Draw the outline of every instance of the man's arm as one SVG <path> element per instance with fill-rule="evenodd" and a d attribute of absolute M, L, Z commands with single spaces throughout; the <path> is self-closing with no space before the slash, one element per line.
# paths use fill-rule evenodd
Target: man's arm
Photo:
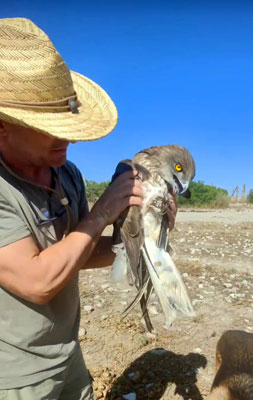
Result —
<path fill-rule="evenodd" d="M 104 267 L 111 266 L 113 262 L 115 257 L 115 253 L 111 250 L 112 246 L 112 237 L 110 236 L 101 236 L 95 248 L 90 257 L 86 263 L 82 268 L 83 269 L 87 269 L 100 268 Z"/>
<path fill-rule="evenodd" d="M 64 287 L 74 274 L 84 267 L 96 266 L 90 257 L 98 242 L 105 227 L 113 223 L 125 208 L 132 205 L 142 205 L 142 190 L 140 181 L 135 179 L 136 171 L 123 174 L 111 184 L 94 206 L 89 214 L 79 223 L 75 231 L 70 233 L 66 238 L 46 249 L 40 252 L 31 236 L 25 238 L 0 249 L 0 285 L 9 291 L 25 299 L 38 304 L 44 304 L 48 302 Z M 101 251 L 100 260 L 103 264 L 109 255 L 110 251 L 107 247 L 108 256 L 105 256 Z"/>

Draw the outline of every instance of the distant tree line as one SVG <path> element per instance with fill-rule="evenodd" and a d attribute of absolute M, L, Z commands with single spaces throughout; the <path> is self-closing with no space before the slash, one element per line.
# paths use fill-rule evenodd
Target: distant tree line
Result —
<path fill-rule="evenodd" d="M 200 181 L 194 182 L 194 181 L 189 184 L 189 189 L 191 193 L 191 197 L 188 199 L 181 197 L 183 196 L 178 196 L 178 202 L 179 206 L 183 206 L 185 207 L 189 206 L 202 207 L 208 206 L 209 207 L 218 207 L 216 208 L 224 207 L 228 207 L 230 200 L 227 190 L 210 185 L 206 185 Z"/>
<path fill-rule="evenodd" d="M 189 206 L 204 207 L 206 206 L 211 207 L 228 207 L 230 199 L 226 190 L 214 186 L 206 185 L 200 181 L 196 182 L 191 182 L 189 186 L 189 190 L 191 191 L 191 199 L 186 199 L 178 195 L 178 201 L 179 207 L 181 206 L 185 207 Z M 85 180 L 86 190 L 86 195 L 88 200 L 90 204 L 93 204 L 102 194 L 109 184 L 109 181 L 99 183 L 91 180 Z M 251 191 L 252 201 L 253 203 L 253 191 Z"/>
<path fill-rule="evenodd" d="M 252 204 L 253 204 L 253 189 L 251 189 L 247 197 L 248 202 Z"/>
<path fill-rule="evenodd" d="M 90 180 L 85 180 L 86 192 L 86 196 L 87 198 L 89 203 L 92 204 L 96 202 L 99 197 L 103 194 L 104 190 L 108 187 L 109 183 L 109 181 L 102 182 L 100 183 Z"/>

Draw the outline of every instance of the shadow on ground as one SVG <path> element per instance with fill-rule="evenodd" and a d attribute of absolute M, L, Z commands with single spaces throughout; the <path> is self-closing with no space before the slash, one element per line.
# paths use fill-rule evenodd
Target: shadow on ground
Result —
<path fill-rule="evenodd" d="M 124 371 L 120 377 L 115 380 L 111 388 L 110 392 L 107 393 L 106 400 L 119 400 L 124 399 L 123 395 L 134 393 L 136 394 L 136 400 L 159 400 L 170 387 L 175 395 L 179 394 L 183 400 L 203 400 L 196 384 L 199 368 L 206 368 L 207 361 L 204 356 L 197 353 L 190 353 L 186 355 L 178 354 L 166 350 L 162 348 L 157 348 L 147 352 L 137 359 Z M 124 397 L 131 399 L 131 395 Z"/>

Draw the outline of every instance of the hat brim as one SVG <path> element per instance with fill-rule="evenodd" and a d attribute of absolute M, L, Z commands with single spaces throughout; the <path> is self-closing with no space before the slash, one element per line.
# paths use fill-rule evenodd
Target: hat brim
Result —
<path fill-rule="evenodd" d="M 27 109 L 14 107 L 0 106 L 0 119 L 11 123 L 32 128 L 35 130 L 51 135 L 55 137 L 71 141 L 83 141 L 96 140 L 109 134 L 116 126 L 118 119 L 118 115 L 117 110 L 113 102 L 106 92 L 97 84 L 88 78 L 71 70 L 71 76 L 73 81 L 73 85 L 79 102 L 78 113 L 75 114 L 70 111 L 58 112 L 39 111 L 32 109 Z"/>

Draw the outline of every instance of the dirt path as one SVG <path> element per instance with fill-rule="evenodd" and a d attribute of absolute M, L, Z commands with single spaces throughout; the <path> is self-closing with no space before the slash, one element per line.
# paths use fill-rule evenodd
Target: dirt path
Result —
<path fill-rule="evenodd" d="M 209 392 L 214 373 L 215 346 L 222 332 L 227 329 L 241 329 L 253 333 L 253 208 L 227 210 L 179 211 L 176 226 L 171 235 L 171 243 L 175 251 L 174 260 L 184 279 L 194 306 L 196 317 L 175 321 L 168 331 L 163 327 L 164 321 L 156 296 L 152 297 L 150 304 L 151 318 L 156 331 L 151 336 L 143 327 L 139 305 L 124 321 L 120 320 L 120 314 L 135 294 L 135 290 L 125 284 L 116 284 L 111 281 L 110 269 L 82 271 L 80 281 L 82 312 L 80 335 L 80 340 L 86 362 L 94 377 L 94 386 L 98 399 L 115 400 L 144 400 L 148 399 L 157 400 L 202 400 Z"/>

